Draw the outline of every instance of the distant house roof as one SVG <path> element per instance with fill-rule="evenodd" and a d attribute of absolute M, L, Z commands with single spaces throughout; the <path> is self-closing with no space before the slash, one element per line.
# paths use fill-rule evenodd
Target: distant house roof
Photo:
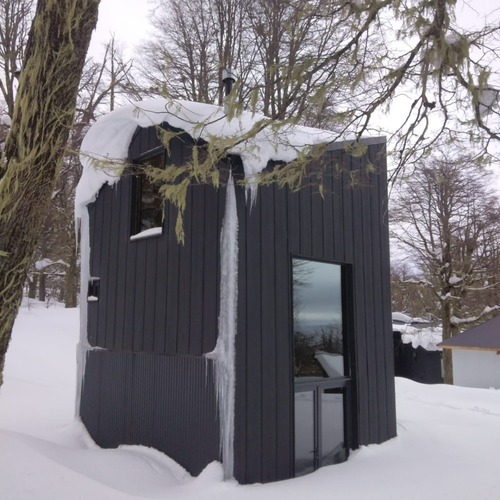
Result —
<path fill-rule="evenodd" d="M 494 350 L 500 350 L 500 314 L 492 319 L 468 330 L 456 336 L 446 340 L 440 343 L 439 346 L 443 348 L 458 349 Z"/>

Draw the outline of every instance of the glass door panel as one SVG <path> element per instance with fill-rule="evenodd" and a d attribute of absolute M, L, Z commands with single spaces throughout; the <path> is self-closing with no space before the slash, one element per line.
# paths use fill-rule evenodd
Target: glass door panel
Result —
<path fill-rule="evenodd" d="M 322 452 L 321 461 L 322 465 L 326 465 L 346 461 L 346 454 L 344 438 L 344 397 L 341 389 L 326 389 L 321 395 L 321 425 L 322 429 L 321 436 L 321 448 Z"/>
<path fill-rule="evenodd" d="M 315 447 L 314 424 L 314 391 L 295 392 L 295 473 L 297 476 L 312 472 L 315 468 Z"/>
<path fill-rule="evenodd" d="M 292 258 L 294 367 L 295 391 L 295 475 L 303 475 L 324 465 L 346 461 L 348 448 L 345 425 L 346 397 L 350 388 L 345 354 L 342 277 L 342 265 L 298 258 Z"/>

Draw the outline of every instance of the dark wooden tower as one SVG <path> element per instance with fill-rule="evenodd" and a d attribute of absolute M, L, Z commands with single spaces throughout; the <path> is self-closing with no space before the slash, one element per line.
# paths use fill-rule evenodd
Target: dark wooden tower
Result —
<path fill-rule="evenodd" d="M 346 154 L 343 143 L 329 146 L 323 159 L 329 166 L 324 175 L 322 195 L 314 178 L 296 193 L 275 186 L 259 187 L 254 207 L 248 204 L 244 187 L 235 186 L 239 231 L 234 448 L 234 476 L 242 483 L 275 481 L 306 473 L 320 466 L 345 460 L 349 450 L 365 444 L 382 442 L 396 435 L 393 346 L 392 342 L 384 139 L 365 140 L 366 153 L 359 158 Z M 103 185 L 95 202 L 88 206 L 90 218 L 90 275 L 87 330 L 90 347 L 86 354 L 80 412 L 84 424 L 99 445 L 141 444 L 162 450 L 195 475 L 213 460 L 220 460 L 220 428 L 215 395 L 213 362 L 203 355 L 212 351 L 217 341 L 220 281 L 220 234 L 227 190 L 199 184 L 189 189 L 184 222 L 186 239 L 182 247 L 175 239 L 175 209 L 159 204 L 163 219 L 157 215 L 149 184 L 127 171 L 115 186 Z M 171 140 L 169 156 L 161 145 L 155 127 L 138 128 L 129 146 L 130 163 L 152 162 L 182 164 L 189 156 L 194 142 L 187 133 Z M 235 177 L 241 174 L 241 162 L 234 156 L 231 162 Z"/>

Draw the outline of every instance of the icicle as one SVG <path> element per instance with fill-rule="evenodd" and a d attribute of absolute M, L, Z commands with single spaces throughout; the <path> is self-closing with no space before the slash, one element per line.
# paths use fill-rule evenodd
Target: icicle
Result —
<path fill-rule="evenodd" d="M 251 211 L 254 206 L 255 206 L 257 198 L 258 192 L 258 185 L 256 181 L 250 180 L 246 188 L 245 195 L 245 200 L 247 204 L 250 208 Z"/>
<path fill-rule="evenodd" d="M 86 355 L 89 348 L 87 333 L 87 300 L 88 282 L 90 274 L 90 239 L 89 216 L 87 207 L 81 207 L 75 226 L 80 227 L 80 253 L 81 259 L 80 282 L 80 336 L 76 354 L 77 358 L 77 382 L 75 408 L 75 416 L 79 419 L 81 394 L 82 392 L 85 369 Z"/>
<path fill-rule="evenodd" d="M 220 296 L 220 309 L 218 331 L 218 337 L 215 350 L 205 355 L 214 360 L 216 393 L 220 424 L 220 443 L 222 454 L 224 478 L 229 479 L 233 477 L 234 461 L 234 418 L 235 396 L 235 339 L 237 326 L 238 240 L 238 223 L 234 182 L 230 173 L 227 187 L 225 211 L 222 227 L 221 238 L 221 273 Z"/>

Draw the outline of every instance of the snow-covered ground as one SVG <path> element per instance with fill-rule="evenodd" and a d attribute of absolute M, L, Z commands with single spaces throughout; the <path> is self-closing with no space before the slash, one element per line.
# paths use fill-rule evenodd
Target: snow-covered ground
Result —
<path fill-rule="evenodd" d="M 4 386 L 0 389 L 0 499 L 5 500 L 84 500 L 147 498 L 192 500 L 197 499 L 238 500 L 251 499 L 288 500 L 310 498 L 339 498 L 377 500 L 410 499 L 500 500 L 500 391 L 441 386 L 425 386 L 403 379 L 397 379 L 398 437 L 384 444 L 365 447 L 353 452 L 346 463 L 324 468 L 308 476 L 266 485 L 239 486 L 234 482 L 223 482 L 221 464 L 210 464 L 198 478 L 192 478 L 167 457 L 154 450 L 137 446 L 108 450 L 99 449 L 87 435 L 81 423 L 74 419 L 75 377 L 75 347 L 78 336 L 78 311 L 55 306 L 46 308 L 38 304 L 21 308 L 7 357 Z"/>

